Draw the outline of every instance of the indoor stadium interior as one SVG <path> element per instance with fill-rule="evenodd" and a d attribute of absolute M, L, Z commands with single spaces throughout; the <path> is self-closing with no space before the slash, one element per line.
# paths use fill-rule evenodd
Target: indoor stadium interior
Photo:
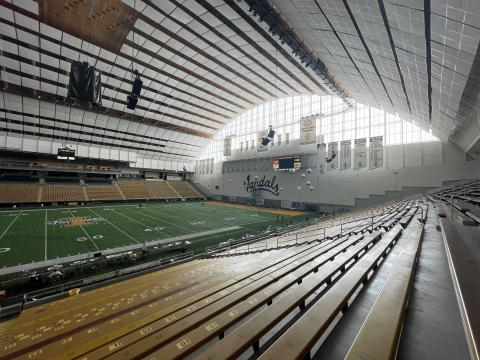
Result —
<path fill-rule="evenodd" d="M 260 359 L 285 360 L 480 360 L 480 0 L 0 0 L 0 360 Z"/>

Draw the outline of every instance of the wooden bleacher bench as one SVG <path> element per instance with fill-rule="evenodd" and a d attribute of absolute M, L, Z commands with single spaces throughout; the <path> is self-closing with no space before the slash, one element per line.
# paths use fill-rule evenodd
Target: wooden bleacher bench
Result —
<path fill-rule="evenodd" d="M 409 234 L 407 242 L 393 265 L 391 270 L 367 317 L 364 322 L 346 356 L 344 360 L 383 359 L 394 359 L 395 357 L 401 333 L 404 315 L 413 281 L 415 268 L 418 259 L 423 232 L 423 225 L 416 225 Z"/>
<path fill-rule="evenodd" d="M 467 215 L 468 215 L 472 218 L 479 223 L 480 223 L 480 207 L 472 207 L 467 211 Z"/>
<path fill-rule="evenodd" d="M 232 324 L 240 320 L 265 304 L 272 304 L 272 300 L 276 297 L 283 291 L 295 283 L 297 283 L 317 266 L 317 274 L 314 276 L 317 283 L 317 288 L 326 283 L 331 283 L 331 278 L 339 271 L 346 271 L 345 267 L 350 261 L 358 258 L 363 251 L 366 251 L 368 246 L 380 238 L 380 233 L 359 242 L 354 246 L 350 247 L 346 253 L 340 253 L 332 262 L 326 255 L 322 261 L 316 264 L 309 265 L 292 273 L 290 277 L 284 280 L 281 288 L 277 289 L 272 287 L 253 295 L 246 300 L 227 310 L 200 326 L 185 334 L 159 349 L 154 353 L 146 357 L 146 359 L 178 359 L 182 358 L 190 352 L 200 347 L 216 336 L 223 337 L 223 332 Z M 304 301 L 307 296 L 305 295 L 302 300 L 297 301 L 297 306 L 304 307 Z M 308 285 L 310 295 L 314 292 Z M 291 296 L 290 293 L 286 296 Z"/>
<path fill-rule="evenodd" d="M 463 225 L 468 226 L 477 226 L 477 222 L 469 216 L 461 213 L 458 213 L 457 218 L 459 222 Z"/>
<path fill-rule="evenodd" d="M 270 289 L 273 297 L 280 290 L 276 288 L 276 283 L 283 279 L 282 288 L 286 288 L 292 284 L 301 280 L 301 278 L 317 270 L 322 263 L 327 263 L 344 252 L 351 246 L 355 245 L 363 237 L 359 236 L 352 239 L 345 237 L 342 244 L 328 244 L 297 260 L 282 267 L 268 268 L 250 277 L 250 282 L 236 291 L 221 297 L 221 301 L 212 301 L 205 303 L 192 304 L 196 307 L 195 313 L 184 309 L 172 314 L 177 320 L 170 325 L 163 320 L 149 324 L 152 329 L 150 336 L 143 337 L 137 332 L 132 333 L 123 338 L 117 339 L 123 344 L 132 344 L 127 347 L 122 346 L 117 353 L 113 352 L 107 345 L 88 354 L 88 358 L 102 358 L 107 355 L 110 359 L 144 356 L 149 349 L 153 349 L 175 339 L 175 335 L 194 329 L 211 317 L 218 314 L 245 299 L 264 289 Z M 374 242 L 378 236 L 371 236 L 366 242 Z M 161 329 L 161 340 L 154 334 Z"/>
<path fill-rule="evenodd" d="M 252 266 L 253 270 L 249 271 L 246 275 L 235 280 L 225 278 L 223 283 L 211 288 L 207 292 L 203 292 L 201 297 L 186 298 L 179 301 L 164 309 L 152 308 L 147 308 L 151 314 L 146 316 L 145 311 L 139 315 L 140 321 L 135 324 L 141 328 L 156 320 L 164 326 L 168 325 L 185 317 L 192 314 L 192 305 L 196 312 L 209 304 L 217 302 L 228 295 L 243 289 L 253 281 L 259 279 L 267 283 L 273 279 L 267 274 L 276 270 L 276 266 L 283 263 L 290 263 L 298 258 L 306 257 L 303 261 L 309 261 L 309 254 L 318 250 L 323 246 L 316 244 L 316 246 L 311 246 L 305 247 L 303 251 L 294 256 L 287 256 L 277 261 L 272 261 L 267 264 L 263 263 Z M 133 330 L 131 326 L 120 327 L 121 323 L 117 323 L 119 329 L 112 332 L 112 325 L 108 322 L 97 325 L 98 332 L 105 332 L 110 334 L 99 339 L 97 333 L 87 333 L 87 329 L 79 333 L 84 342 L 81 346 L 75 347 L 73 342 L 65 344 L 60 340 L 54 343 L 44 350 L 44 358 L 50 358 L 55 354 L 66 352 L 68 356 L 73 357 L 84 353 L 109 342 L 117 337 L 130 333 Z M 290 268 L 282 267 L 286 271 L 293 271 L 294 266 L 300 266 L 296 264 Z M 133 321 L 132 316 L 127 316 L 128 320 Z M 175 319 L 165 322 L 163 321 L 166 319 Z M 106 347 L 108 355 L 111 350 Z M 99 351 L 104 350 L 104 348 L 100 348 Z"/>
<path fill-rule="evenodd" d="M 473 359 L 478 359 L 480 356 L 480 294 L 479 290 L 480 278 L 480 265 L 474 257 L 455 227 L 448 219 L 440 219 L 440 223 L 449 266 L 457 297 L 469 348 Z M 469 239 L 476 241 L 479 239 Z"/>
<path fill-rule="evenodd" d="M 383 235 L 383 238 L 373 247 L 358 261 L 315 303 L 311 307 L 302 317 L 298 320 L 258 358 L 263 360 L 270 359 L 303 359 L 308 356 L 311 349 L 333 322 L 339 313 L 346 310 L 350 299 L 361 284 L 367 280 L 368 274 L 378 266 L 378 262 L 383 258 L 399 237 L 402 231 L 400 226 Z"/>

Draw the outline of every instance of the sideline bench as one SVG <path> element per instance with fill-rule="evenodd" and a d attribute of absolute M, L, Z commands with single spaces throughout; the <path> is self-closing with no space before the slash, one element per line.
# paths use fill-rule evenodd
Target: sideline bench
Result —
<path fill-rule="evenodd" d="M 344 360 L 381 359 L 394 359 L 401 334 L 404 314 L 407 306 L 414 277 L 415 269 L 418 259 L 423 232 L 423 226 L 417 225 L 409 233 L 407 242 L 394 264 L 381 290 L 347 354 Z"/>
<path fill-rule="evenodd" d="M 378 242 L 375 246 L 356 263 L 352 266 L 348 272 L 343 276 L 297 321 L 276 341 L 258 359 L 266 360 L 270 359 L 274 360 L 283 359 L 303 359 L 308 356 L 311 349 L 333 322 L 339 313 L 347 310 L 349 301 L 361 284 L 367 280 L 370 272 L 378 267 L 379 260 L 384 258 L 389 250 L 396 241 L 400 233 L 399 231 L 385 234 L 383 239 Z"/>
<path fill-rule="evenodd" d="M 474 360 L 480 358 L 480 292 L 477 290 L 480 283 L 480 265 L 471 254 L 471 251 L 451 222 L 447 219 L 440 219 L 440 223 L 449 266 L 458 301 L 464 327 L 471 356 Z M 479 239 L 470 239 L 476 241 Z"/>

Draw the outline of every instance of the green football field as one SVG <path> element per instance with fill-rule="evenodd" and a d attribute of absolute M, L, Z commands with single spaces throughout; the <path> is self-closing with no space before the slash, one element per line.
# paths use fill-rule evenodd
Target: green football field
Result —
<path fill-rule="evenodd" d="M 239 238 L 246 234 L 254 234 L 264 230 L 269 226 L 286 225 L 289 221 L 296 222 L 303 220 L 303 216 L 290 217 L 284 216 L 284 223 L 277 223 L 277 214 L 212 205 L 200 202 L 180 202 L 176 203 L 151 203 L 140 208 L 137 204 L 122 204 L 116 205 L 108 204 L 82 207 L 16 210 L 0 211 L 0 268 L 64 257 L 89 252 L 115 248 L 127 245 L 185 236 L 192 243 L 186 250 L 195 250 L 216 244 L 230 238 Z"/>

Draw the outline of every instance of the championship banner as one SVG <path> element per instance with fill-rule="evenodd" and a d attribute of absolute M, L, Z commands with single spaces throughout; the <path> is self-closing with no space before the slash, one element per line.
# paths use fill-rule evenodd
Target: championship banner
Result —
<path fill-rule="evenodd" d="M 338 142 L 332 142 L 328 143 L 328 157 L 326 161 L 327 163 L 327 170 L 334 170 L 338 168 L 338 158 L 337 154 L 338 150 Z"/>
<path fill-rule="evenodd" d="M 374 137 L 370 138 L 370 169 L 372 169 L 379 168 L 383 166 L 383 136 L 376 136 L 378 137 Z"/>
<path fill-rule="evenodd" d="M 224 148 L 223 155 L 226 156 L 231 156 L 232 138 L 231 136 L 224 138 Z"/>
<path fill-rule="evenodd" d="M 351 140 L 344 140 L 346 141 L 341 141 L 340 146 L 340 170 L 345 170 L 351 168 Z"/>
<path fill-rule="evenodd" d="M 263 138 L 267 137 L 267 130 L 262 130 L 257 133 L 257 151 L 267 151 L 268 149 L 268 145 L 264 146 L 263 147 L 261 143 Z"/>
<path fill-rule="evenodd" d="M 302 145 L 315 143 L 316 141 L 316 118 L 314 117 L 310 117 L 308 118 L 302 119 L 300 122 L 300 144 Z"/>
<path fill-rule="evenodd" d="M 364 168 L 367 166 L 367 153 L 366 138 L 362 138 L 360 139 L 355 139 L 354 152 L 354 169 L 357 170 Z"/>
<path fill-rule="evenodd" d="M 317 157 L 319 173 L 323 175 L 326 169 L 326 144 L 324 143 L 320 143 L 322 144 L 317 144 Z"/>

